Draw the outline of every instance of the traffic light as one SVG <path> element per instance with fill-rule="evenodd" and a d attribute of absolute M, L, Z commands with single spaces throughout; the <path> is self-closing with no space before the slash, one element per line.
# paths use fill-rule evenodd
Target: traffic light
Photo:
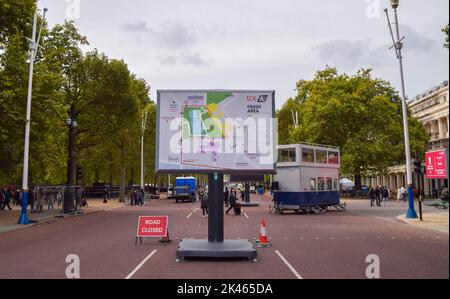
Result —
<path fill-rule="evenodd" d="M 422 169 L 421 160 L 419 159 L 414 159 L 414 172 L 419 173 L 423 172 L 422 171 Z"/>
<path fill-rule="evenodd" d="M 83 172 L 83 168 L 82 167 L 78 165 L 77 168 L 77 180 L 81 181 L 82 179 L 83 181 L 83 176 L 84 176 Z"/>

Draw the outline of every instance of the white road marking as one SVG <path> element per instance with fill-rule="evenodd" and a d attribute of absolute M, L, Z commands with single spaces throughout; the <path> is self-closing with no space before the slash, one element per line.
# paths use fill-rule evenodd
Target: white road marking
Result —
<path fill-rule="evenodd" d="M 199 210 L 199 208 L 197 208 L 193 210 L 194 211 L 190 213 L 186 218 L 187 219 L 189 219 L 195 212 Z"/>
<path fill-rule="evenodd" d="M 241 209 L 244 215 L 248 220 L 249 218 L 249 217 L 243 209 Z"/>
<path fill-rule="evenodd" d="M 278 250 L 275 250 L 275 252 L 286 265 L 296 277 L 298 279 L 303 279 L 302 277 L 293 267 L 284 257 Z"/>
<path fill-rule="evenodd" d="M 135 273 L 150 259 L 157 251 L 158 250 L 153 250 L 137 267 L 124 279 L 129 279 L 134 276 Z"/>

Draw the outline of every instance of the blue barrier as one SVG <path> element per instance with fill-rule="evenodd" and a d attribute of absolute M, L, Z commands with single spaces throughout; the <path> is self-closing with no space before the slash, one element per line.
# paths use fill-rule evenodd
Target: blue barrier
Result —
<path fill-rule="evenodd" d="M 339 192 L 335 191 L 311 192 L 286 192 L 274 191 L 274 202 L 280 205 L 284 205 L 303 206 L 305 207 L 310 206 L 331 206 L 340 204 L 340 197 Z"/>

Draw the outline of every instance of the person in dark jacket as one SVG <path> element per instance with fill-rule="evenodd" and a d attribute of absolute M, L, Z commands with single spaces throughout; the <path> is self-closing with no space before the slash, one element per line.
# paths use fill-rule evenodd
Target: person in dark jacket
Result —
<path fill-rule="evenodd" d="M 229 205 L 230 205 L 226 212 L 227 216 L 229 212 L 229 211 L 235 208 L 237 200 L 236 194 L 236 190 L 235 189 L 231 189 L 231 191 L 229 199 Z"/>
<path fill-rule="evenodd" d="M 372 186 L 371 188 L 370 186 L 368 196 L 369 196 L 370 202 L 371 207 L 373 207 L 374 202 L 375 198 L 375 191 Z"/>
<path fill-rule="evenodd" d="M 381 195 L 381 191 L 379 186 L 378 185 L 375 189 L 374 194 L 375 192 L 375 198 L 377 206 L 379 207 L 381 206 L 380 201 Z"/>
<path fill-rule="evenodd" d="M 381 190 L 381 193 L 383 200 L 382 200 L 384 208 L 385 207 L 387 207 L 389 198 L 389 192 L 387 187 L 385 186 L 383 186 Z"/>
<path fill-rule="evenodd" d="M 7 206 L 10 211 L 12 209 L 9 204 L 10 204 L 11 198 L 11 193 L 10 189 L 6 189 L 6 187 L 3 191 L 3 203 L 2 210 L 4 210 Z"/>
<path fill-rule="evenodd" d="M 229 204 L 229 199 L 230 193 L 228 187 L 226 187 L 224 193 L 224 203 L 227 208 Z"/>
<path fill-rule="evenodd" d="M 103 194 L 103 203 L 108 203 L 109 195 L 108 188 L 105 188 Z"/>
<path fill-rule="evenodd" d="M 201 217 L 206 217 L 208 214 L 208 196 L 205 192 L 201 191 L 200 195 L 200 199 L 203 216 Z"/>

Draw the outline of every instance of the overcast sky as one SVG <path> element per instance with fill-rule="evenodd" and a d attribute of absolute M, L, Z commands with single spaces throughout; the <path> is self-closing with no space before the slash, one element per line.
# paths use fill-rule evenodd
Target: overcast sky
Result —
<path fill-rule="evenodd" d="M 72 18 L 82 34 L 86 35 L 90 42 L 90 48 L 96 48 L 113 58 L 123 59 L 127 62 L 132 72 L 146 79 L 151 87 L 151 95 L 154 100 L 158 89 L 276 89 L 277 108 L 290 97 L 295 95 L 295 82 L 301 79 L 311 79 L 317 70 L 322 69 L 327 65 L 337 67 L 340 71 L 352 74 L 361 68 L 373 68 L 376 76 L 391 81 L 397 88 L 400 84 L 398 66 L 394 53 L 390 49 L 390 37 L 383 9 L 389 6 L 389 0 L 270 0 L 50 0 L 39 0 L 39 7 L 49 8 L 48 19 L 51 26 Z M 449 51 L 443 48 L 444 37 L 440 30 L 449 20 L 449 0 L 402 0 L 400 4 L 399 12 L 402 34 L 406 36 L 405 45 L 405 66 L 407 95 L 412 97 L 448 79 L 449 69 Z"/>

